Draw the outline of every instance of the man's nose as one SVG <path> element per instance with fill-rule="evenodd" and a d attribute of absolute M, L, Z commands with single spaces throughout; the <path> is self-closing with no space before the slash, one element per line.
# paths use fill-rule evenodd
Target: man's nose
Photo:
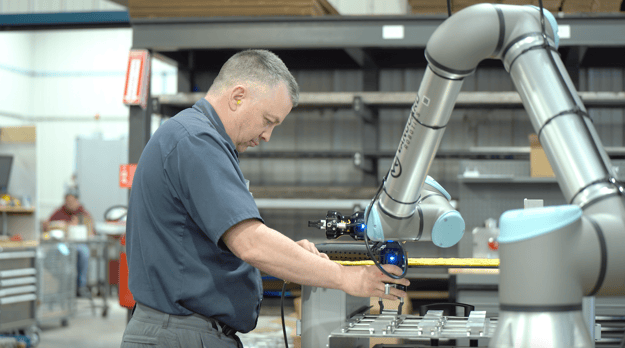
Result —
<path fill-rule="evenodd" d="M 271 127 L 271 128 L 265 131 L 261 134 L 260 138 L 266 142 L 269 142 L 273 129 L 273 127 Z"/>

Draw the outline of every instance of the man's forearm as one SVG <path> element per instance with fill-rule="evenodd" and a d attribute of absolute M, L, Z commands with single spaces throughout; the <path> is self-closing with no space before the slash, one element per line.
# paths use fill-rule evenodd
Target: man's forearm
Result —
<path fill-rule="evenodd" d="M 342 284 L 341 278 L 345 267 L 310 252 L 301 247 L 289 238 L 259 222 L 246 226 L 241 226 L 240 230 L 228 231 L 228 238 L 223 239 L 233 253 L 251 265 L 273 276 L 289 281 L 303 285 L 340 289 Z"/>

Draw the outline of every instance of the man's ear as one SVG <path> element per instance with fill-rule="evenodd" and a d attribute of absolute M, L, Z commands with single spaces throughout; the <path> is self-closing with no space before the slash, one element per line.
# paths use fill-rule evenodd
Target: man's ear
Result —
<path fill-rule="evenodd" d="M 237 85 L 232 89 L 230 94 L 228 97 L 228 105 L 231 110 L 232 111 L 236 111 L 236 109 L 244 103 L 244 100 L 247 95 L 247 88 L 241 85 Z"/>

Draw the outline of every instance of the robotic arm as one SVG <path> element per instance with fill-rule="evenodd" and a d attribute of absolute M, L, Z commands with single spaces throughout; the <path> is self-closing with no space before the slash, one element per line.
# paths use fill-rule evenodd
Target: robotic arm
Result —
<path fill-rule="evenodd" d="M 447 19 L 432 35 L 426 47 L 427 68 L 403 133 L 389 174 L 367 210 L 350 217 L 329 213 L 327 219 L 314 224 L 333 238 L 346 234 L 358 240 L 387 241 L 431 241 L 439 247 L 448 247 L 458 243 L 464 231 L 464 221 L 449 203 L 449 195 L 427 175 L 465 77 L 472 74 L 481 60 L 489 58 L 502 60 L 511 77 L 546 153 L 568 205 L 507 212 L 500 219 L 500 316 L 497 330 L 490 342 L 491 347 L 586 347 L 594 346 L 581 315 L 582 296 L 625 294 L 625 233 L 623 188 L 614 173 L 608 156 L 558 54 L 557 22 L 549 12 L 530 6 L 480 4 L 466 8 Z"/>
<path fill-rule="evenodd" d="M 376 242 L 384 242 L 388 240 L 403 241 L 431 241 L 439 247 L 449 247 L 455 245 L 461 238 L 465 229 L 464 221 L 458 212 L 451 206 L 451 196 L 442 186 L 428 175 L 421 191 L 416 200 L 415 209 L 410 217 L 401 222 L 401 228 L 406 229 L 400 233 L 395 233 L 397 226 L 391 226 L 387 219 L 382 219 L 388 216 L 379 205 L 378 193 L 365 212 L 357 212 L 350 216 L 344 216 L 340 213 L 335 211 L 328 211 L 325 220 L 309 221 L 309 227 L 316 227 L 325 230 L 327 239 L 335 239 L 345 235 L 351 236 L 354 240 L 364 240 L 366 234 L 369 240 Z M 369 223 L 364 223 L 366 218 Z"/>

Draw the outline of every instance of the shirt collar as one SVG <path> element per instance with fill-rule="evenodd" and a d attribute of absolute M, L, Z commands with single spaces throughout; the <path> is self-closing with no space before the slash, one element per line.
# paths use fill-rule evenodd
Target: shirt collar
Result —
<path fill-rule="evenodd" d="M 238 152 L 236 149 L 236 147 L 228 134 L 226 133 L 225 128 L 219 116 L 216 112 L 212 106 L 206 99 L 203 98 L 196 102 L 193 108 L 199 111 L 205 115 L 209 121 L 222 137 L 228 141 L 232 146 L 238 159 Z"/>

